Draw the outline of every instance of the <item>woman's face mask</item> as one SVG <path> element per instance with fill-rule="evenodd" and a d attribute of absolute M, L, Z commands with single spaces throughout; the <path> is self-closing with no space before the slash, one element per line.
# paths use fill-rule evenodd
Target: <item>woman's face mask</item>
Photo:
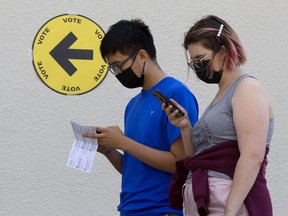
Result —
<path fill-rule="evenodd" d="M 210 52 L 202 58 L 200 59 L 193 60 L 187 64 L 195 72 L 199 79 L 206 83 L 212 84 L 219 83 L 222 77 L 222 70 L 218 72 L 216 71 L 214 71 L 212 77 L 211 74 L 209 66 L 210 64 L 211 59 L 205 60 L 208 56 L 212 54 L 212 52 Z"/>
<path fill-rule="evenodd" d="M 194 63 L 194 67 L 193 69 L 196 73 L 199 79 L 206 83 L 211 84 L 218 84 L 220 81 L 221 80 L 223 71 L 213 71 L 213 75 L 212 76 L 210 75 L 211 73 L 209 69 L 209 66 L 210 60 L 204 60 L 202 61 L 196 62 Z"/>

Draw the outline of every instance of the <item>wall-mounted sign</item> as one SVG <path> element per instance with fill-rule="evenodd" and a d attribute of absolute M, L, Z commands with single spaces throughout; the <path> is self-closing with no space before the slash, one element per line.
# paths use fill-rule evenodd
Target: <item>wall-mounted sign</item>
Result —
<path fill-rule="evenodd" d="M 83 94 L 95 88 L 103 80 L 107 73 L 107 65 L 101 56 L 99 48 L 105 33 L 95 22 L 81 15 L 75 15 L 65 14 L 53 18 L 44 24 L 35 37 L 33 44 L 33 64 L 36 71 L 41 80 L 50 88 L 55 91 L 62 94 Z"/>

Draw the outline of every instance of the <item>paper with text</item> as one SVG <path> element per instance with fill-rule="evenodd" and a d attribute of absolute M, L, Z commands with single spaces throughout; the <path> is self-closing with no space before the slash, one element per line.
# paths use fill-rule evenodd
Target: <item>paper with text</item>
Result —
<path fill-rule="evenodd" d="M 98 147 L 98 143 L 97 139 L 86 138 L 81 135 L 84 133 L 92 133 L 96 134 L 95 127 L 91 126 L 84 126 L 71 121 L 71 123 L 73 131 L 74 139 L 71 151 L 68 159 L 67 166 L 73 168 L 86 172 L 90 173 L 93 163 L 96 152 Z"/>

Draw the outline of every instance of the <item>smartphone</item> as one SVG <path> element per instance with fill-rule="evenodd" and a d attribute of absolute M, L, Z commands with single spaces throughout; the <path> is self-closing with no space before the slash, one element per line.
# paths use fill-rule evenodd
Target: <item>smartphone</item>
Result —
<path fill-rule="evenodd" d="M 176 116 L 179 118 L 185 115 L 185 113 L 174 103 L 161 92 L 159 91 L 161 90 L 156 90 L 152 92 L 153 96 L 154 96 L 161 102 L 166 104 L 166 106 L 172 105 L 172 110 L 170 111 L 175 112 L 173 111 L 178 110 L 178 112 Z"/>

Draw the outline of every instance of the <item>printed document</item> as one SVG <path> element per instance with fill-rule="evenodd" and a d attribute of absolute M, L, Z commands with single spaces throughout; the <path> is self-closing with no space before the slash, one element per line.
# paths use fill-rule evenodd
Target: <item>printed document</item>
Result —
<path fill-rule="evenodd" d="M 82 136 L 82 134 L 87 133 L 92 133 L 96 134 L 95 127 L 91 126 L 84 126 L 71 121 L 72 129 L 73 129 L 74 139 L 72 147 L 69 158 L 68 159 L 67 166 L 73 168 L 78 169 L 78 170 L 90 173 L 93 163 L 94 158 L 98 147 L 98 143 L 97 139 L 86 138 Z"/>

